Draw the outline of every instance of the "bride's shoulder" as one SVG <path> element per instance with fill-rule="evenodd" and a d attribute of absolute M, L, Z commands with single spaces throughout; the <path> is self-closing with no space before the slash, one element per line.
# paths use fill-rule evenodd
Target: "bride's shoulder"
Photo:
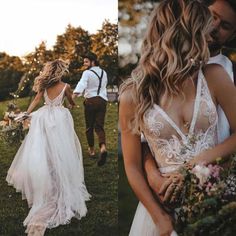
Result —
<path fill-rule="evenodd" d="M 204 76 L 206 80 L 211 93 L 214 96 L 218 99 L 217 97 L 229 93 L 233 88 L 235 91 L 235 88 L 232 80 L 230 76 L 226 71 L 223 66 L 222 66 L 218 64 L 208 64 L 210 65 L 206 65 L 203 70 Z"/>
<path fill-rule="evenodd" d="M 71 91 L 71 87 L 70 84 L 62 82 L 61 83 L 61 89 L 63 89 L 63 91 L 64 91 L 66 95 L 71 93 L 72 89 Z"/>
<path fill-rule="evenodd" d="M 66 88 L 65 89 L 65 90 L 69 90 L 71 88 L 70 84 L 62 82 L 60 83 L 62 83 L 62 87 Z"/>
<path fill-rule="evenodd" d="M 136 84 L 134 79 L 132 78 L 128 78 L 123 81 L 119 88 L 119 100 L 120 104 L 133 105 L 135 105 L 136 98 Z"/>
<path fill-rule="evenodd" d="M 208 64 L 204 66 L 203 71 L 204 75 L 208 83 L 219 81 L 218 80 L 222 82 L 222 80 L 226 79 L 230 79 L 229 75 L 222 65 L 218 64 Z"/>

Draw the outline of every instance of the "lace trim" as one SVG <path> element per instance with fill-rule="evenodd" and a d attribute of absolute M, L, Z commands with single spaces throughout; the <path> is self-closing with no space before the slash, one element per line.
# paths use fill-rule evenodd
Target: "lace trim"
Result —
<path fill-rule="evenodd" d="M 143 132 L 147 140 L 152 151 L 156 157 L 158 165 L 161 167 L 166 164 L 170 166 L 173 165 L 179 165 L 191 159 L 198 154 L 203 151 L 214 147 L 217 142 L 217 124 L 218 120 L 217 111 L 215 105 L 212 100 L 211 95 L 206 82 L 203 74 L 200 72 L 198 81 L 196 98 L 194 107 L 193 118 L 191 124 L 191 129 L 187 136 L 183 134 L 183 133 L 180 129 L 161 108 L 157 105 L 147 111 L 145 115 L 146 126 Z M 200 106 L 207 107 L 203 115 L 204 117 L 208 117 L 209 126 L 205 131 L 201 130 L 195 131 L 194 132 L 198 116 L 203 114 L 198 112 L 200 110 Z M 165 127 L 164 123 L 157 120 L 159 114 L 163 117 L 174 130 L 179 134 L 181 138 L 177 137 L 176 135 L 172 135 L 169 139 L 165 139 L 161 138 L 162 130 L 168 128 L 168 126 Z M 165 159 L 165 163 L 160 163 L 160 160 L 157 159 L 159 155 L 163 156 Z"/>
<path fill-rule="evenodd" d="M 63 104 L 64 100 L 64 95 L 67 84 L 65 84 L 64 88 L 63 88 L 58 96 L 53 99 L 50 99 L 48 96 L 46 88 L 44 94 L 45 103 L 46 105 L 55 106 L 59 106 Z"/>

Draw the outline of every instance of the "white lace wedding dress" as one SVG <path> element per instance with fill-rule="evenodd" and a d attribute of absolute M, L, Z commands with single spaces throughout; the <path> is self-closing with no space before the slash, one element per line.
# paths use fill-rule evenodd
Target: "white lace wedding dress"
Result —
<path fill-rule="evenodd" d="M 203 151 L 214 147 L 217 143 L 217 121 L 218 119 L 216 107 L 212 100 L 211 95 L 208 88 L 207 83 L 201 70 L 199 71 L 198 77 L 196 97 L 193 111 L 193 115 L 188 134 L 184 134 L 178 126 L 164 110 L 160 106 L 155 105 L 145 113 L 145 129 L 142 131 L 145 137 L 153 154 L 161 172 L 166 173 L 177 170 L 184 162 L 189 160 Z M 157 236 L 159 235 L 157 226 L 153 222 L 151 216 L 143 205 L 139 202 L 129 235 L 132 236 Z M 172 235 L 176 235 L 176 233 L 172 231 Z"/>
<path fill-rule="evenodd" d="M 51 228 L 56 227 L 61 224 L 65 224 L 69 223 L 72 217 L 80 218 L 86 215 L 87 210 L 85 201 L 89 200 L 90 196 L 86 188 L 84 181 L 84 175 L 82 155 L 80 143 L 74 129 L 73 119 L 68 109 L 63 106 L 64 96 L 66 85 L 56 99 L 50 100 L 45 89 L 44 93 L 45 105 L 36 111 L 32 113 L 31 125 L 28 133 L 17 153 L 8 172 L 6 179 L 9 184 L 14 186 L 16 190 L 22 192 L 22 198 L 27 200 L 28 204 L 31 208 L 28 215 L 24 221 L 24 226 L 27 226 L 26 232 L 30 235 L 43 235 L 46 228 Z"/>

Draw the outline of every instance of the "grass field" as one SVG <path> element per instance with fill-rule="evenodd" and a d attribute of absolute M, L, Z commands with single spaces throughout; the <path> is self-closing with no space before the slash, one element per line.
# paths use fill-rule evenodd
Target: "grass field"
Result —
<path fill-rule="evenodd" d="M 119 189 L 118 193 L 119 197 L 119 201 L 118 205 L 119 211 L 118 216 L 119 214 L 118 220 L 119 218 L 119 236 L 126 236 L 130 233 L 129 232 L 134 216 L 137 206 L 138 202 L 137 198 L 131 189 L 131 188 L 128 183 L 124 168 L 122 157 L 120 157 L 119 160 L 119 180 L 118 189 Z"/>
<path fill-rule="evenodd" d="M 87 143 L 85 137 L 85 128 L 83 112 L 82 99 L 78 99 L 77 102 L 80 107 L 72 111 L 75 125 L 75 129 L 80 140 L 83 150 L 85 177 L 85 181 L 89 192 L 92 196 L 91 201 L 87 202 L 88 210 L 88 214 L 80 221 L 73 219 L 70 224 L 46 231 L 46 236 L 88 236 L 93 235 L 98 236 L 102 235 L 113 236 L 118 235 L 118 171 L 117 148 L 118 131 L 117 130 L 117 103 L 108 103 L 105 128 L 107 136 L 107 145 L 109 153 L 108 160 L 105 166 L 97 168 L 96 161 L 89 158 L 87 152 Z M 21 201 L 21 193 L 16 193 L 14 188 L 7 185 L 5 180 L 8 169 L 19 146 L 12 146 L 10 147 L 0 142 L 0 236 L 23 236 L 25 229 L 22 223 L 27 215 L 29 210 L 26 201 Z M 29 98 L 18 99 L 17 103 L 22 110 L 25 110 L 29 102 Z M 0 121 L 4 110 L 8 102 L 0 102 Z"/>

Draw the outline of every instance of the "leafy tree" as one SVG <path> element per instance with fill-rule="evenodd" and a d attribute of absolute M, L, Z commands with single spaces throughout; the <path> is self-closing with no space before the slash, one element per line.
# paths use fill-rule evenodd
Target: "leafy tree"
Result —
<path fill-rule="evenodd" d="M 66 77 L 66 81 L 72 84 L 76 84 L 78 81 L 82 73 L 81 68 L 83 64 L 83 55 L 89 51 L 91 50 L 91 41 L 89 33 L 85 30 L 80 27 L 74 27 L 69 24 L 66 29 L 65 33 L 61 35 L 58 35 L 56 43 L 54 47 L 53 46 L 54 52 L 54 58 L 59 58 L 70 61 L 70 74 Z"/>
<path fill-rule="evenodd" d="M 10 93 L 15 91 L 17 89 L 20 79 L 23 74 L 23 66 L 22 62 L 19 57 L 13 56 L 9 56 L 8 54 L 4 53 L 0 53 L 0 100 L 2 100 L 6 98 L 10 98 Z"/>
<path fill-rule="evenodd" d="M 100 30 L 95 34 L 91 36 L 92 40 L 92 50 L 98 57 L 98 59 L 102 67 L 106 70 L 108 74 L 109 84 L 117 84 L 118 70 L 118 26 L 119 25 L 110 23 L 108 20 L 105 20 L 102 26 L 102 29 Z"/>
<path fill-rule="evenodd" d="M 118 59 L 117 61 L 118 53 L 118 28 L 116 24 L 113 24 L 106 20 L 102 25 L 102 29 L 95 34 L 91 35 L 85 30 L 80 27 L 75 27 L 68 25 L 64 33 L 58 36 L 55 44 L 52 50 L 48 50 L 44 41 L 43 41 L 36 47 L 34 51 L 22 58 L 16 57 L 11 57 L 5 53 L 0 53 L 0 99 L 5 99 L 10 97 L 10 93 L 16 97 L 21 96 L 27 96 L 32 94 L 32 86 L 34 79 L 39 73 L 45 63 L 59 58 L 70 61 L 69 74 L 63 77 L 63 81 L 70 83 L 72 86 L 76 84 L 81 77 L 83 66 L 83 55 L 89 51 L 93 51 L 97 54 L 102 67 L 108 72 L 109 81 L 110 85 L 116 83 L 115 79 L 118 75 L 117 67 Z"/>
<path fill-rule="evenodd" d="M 47 50 L 46 45 L 46 44 L 43 40 L 39 45 L 39 46 L 35 48 L 34 52 L 30 53 L 23 58 L 22 59 L 22 60 L 24 64 L 24 73 L 19 83 L 17 91 L 15 93 L 16 96 L 26 96 L 32 93 L 31 89 L 34 81 L 34 78 L 38 75 L 44 64 L 48 61 L 54 60 L 53 59 L 53 53 L 51 50 Z"/>

